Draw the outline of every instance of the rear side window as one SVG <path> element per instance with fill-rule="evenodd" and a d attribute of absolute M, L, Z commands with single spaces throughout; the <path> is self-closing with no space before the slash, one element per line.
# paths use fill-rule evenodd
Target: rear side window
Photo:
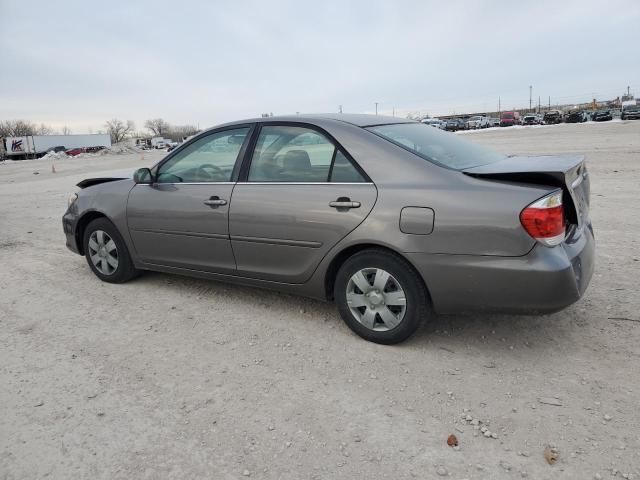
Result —
<path fill-rule="evenodd" d="M 293 126 L 262 126 L 253 154 L 248 176 L 248 182 L 279 182 L 322 183 L 330 181 L 339 182 L 361 182 L 365 180 L 349 160 L 334 144 L 331 140 L 321 133 L 309 128 Z"/>
<path fill-rule="evenodd" d="M 362 175 L 339 149 L 336 153 L 330 179 L 331 182 L 352 183 L 359 183 L 367 181 Z"/>
<path fill-rule="evenodd" d="M 496 152 L 463 139 L 456 135 L 418 123 L 404 123 L 402 124 L 393 124 L 368 127 L 368 130 L 405 149 L 431 162 L 451 169 L 460 170 L 496 162 L 504 159 L 505 155 Z"/>

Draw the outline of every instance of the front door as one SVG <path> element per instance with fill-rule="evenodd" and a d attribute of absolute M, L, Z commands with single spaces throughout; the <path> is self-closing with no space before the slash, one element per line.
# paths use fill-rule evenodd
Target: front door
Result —
<path fill-rule="evenodd" d="M 129 230 L 137 254 L 144 263 L 222 273 L 234 273 L 236 266 L 229 238 L 228 221 L 229 205 L 234 184 L 232 180 L 234 169 L 243 145 L 248 139 L 249 127 L 236 128 L 212 133 L 196 140 L 182 148 L 160 165 L 156 173 L 156 183 L 149 185 L 137 184 L 130 193 L 127 208 L 127 218 Z"/>
<path fill-rule="evenodd" d="M 375 203 L 377 192 L 375 187 L 336 144 L 321 132 L 306 127 L 287 125 L 268 125 L 262 127 L 255 147 L 246 180 L 235 184 L 230 211 L 230 235 L 239 275 L 288 283 L 304 283 L 311 275 L 327 252 L 366 218 Z"/>

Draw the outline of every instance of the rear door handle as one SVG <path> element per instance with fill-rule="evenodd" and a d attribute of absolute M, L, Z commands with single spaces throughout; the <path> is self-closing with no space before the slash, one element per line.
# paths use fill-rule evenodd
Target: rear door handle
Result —
<path fill-rule="evenodd" d="M 344 209 L 359 208 L 361 205 L 361 203 L 356 201 L 352 201 L 347 197 L 342 197 L 334 201 L 330 202 L 328 206 L 339 209 Z"/>
<path fill-rule="evenodd" d="M 206 205 L 213 207 L 222 206 L 227 204 L 227 200 L 221 199 L 217 196 L 211 196 L 210 199 L 204 201 L 203 203 Z"/>

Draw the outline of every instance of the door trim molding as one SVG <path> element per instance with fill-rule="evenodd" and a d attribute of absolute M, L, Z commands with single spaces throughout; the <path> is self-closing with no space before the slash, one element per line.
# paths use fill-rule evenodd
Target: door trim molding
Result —
<path fill-rule="evenodd" d="M 250 243 L 256 243 L 277 245 L 284 246 L 289 246 L 311 248 L 320 248 L 323 244 L 320 242 L 285 239 L 280 239 L 259 237 L 243 236 L 231 235 L 231 241 L 245 242 Z"/>
<path fill-rule="evenodd" d="M 173 231 L 171 230 L 149 229 L 132 229 L 132 231 L 137 232 L 158 234 L 179 236 L 200 237 L 205 238 L 218 239 L 229 240 L 229 235 L 225 234 L 204 233 L 196 232 Z"/>
<path fill-rule="evenodd" d="M 374 185 L 373 182 L 260 182 L 243 181 L 235 183 L 238 185 L 331 185 L 335 186 L 340 185 Z"/>

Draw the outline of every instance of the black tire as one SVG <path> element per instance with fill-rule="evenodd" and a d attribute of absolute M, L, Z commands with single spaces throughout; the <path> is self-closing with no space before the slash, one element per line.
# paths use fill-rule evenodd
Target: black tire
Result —
<path fill-rule="evenodd" d="M 90 222 L 85 229 L 83 237 L 83 246 L 87 262 L 92 271 L 100 280 L 111 283 L 124 283 L 136 277 L 140 274 L 139 270 L 135 268 L 132 261 L 125 242 L 118 230 L 112 222 L 106 218 L 99 218 Z M 101 272 L 94 264 L 91 258 L 89 242 L 92 234 L 98 231 L 103 231 L 115 242 L 118 264 L 114 271 L 108 274 Z"/>
<path fill-rule="evenodd" d="M 371 342 L 390 345 L 399 343 L 407 339 L 420 327 L 421 323 L 432 315 L 432 311 L 428 294 L 421 278 L 411 265 L 400 256 L 390 251 L 379 249 L 369 249 L 357 253 L 346 260 L 340 268 L 337 274 L 334 287 L 334 298 L 337 304 L 340 314 L 345 322 L 356 334 Z M 401 321 L 394 327 L 385 331 L 377 331 L 369 328 L 362 324 L 352 313 L 347 301 L 347 291 L 349 282 L 352 276 L 362 269 L 382 269 L 389 273 L 400 285 L 405 294 L 406 302 L 405 311 Z M 381 319 L 378 315 L 376 322 Z"/>

